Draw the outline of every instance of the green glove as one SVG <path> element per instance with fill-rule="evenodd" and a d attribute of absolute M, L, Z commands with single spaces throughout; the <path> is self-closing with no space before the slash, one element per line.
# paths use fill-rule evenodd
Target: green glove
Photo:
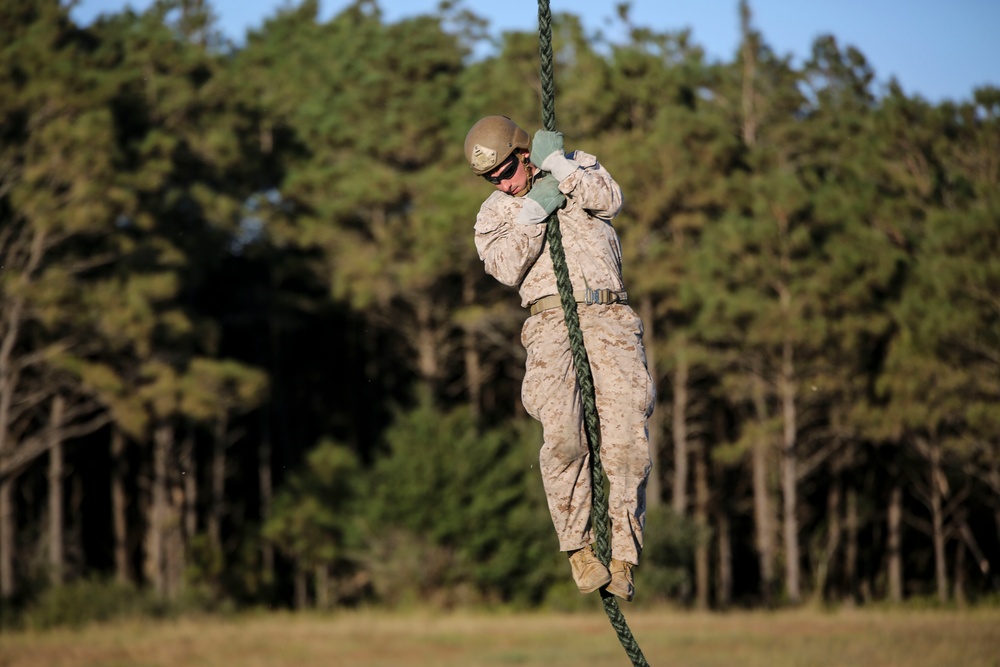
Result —
<path fill-rule="evenodd" d="M 564 144 L 562 132 L 554 131 L 538 130 L 535 134 L 532 143 L 530 153 L 530 159 L 532 163 L 540 169 L 543 169 L 542 164 L 545 159 L 554 153 L 564 156 Z"/>
<path fill-rule="evenodd" d="M 565 196 L 559 189 L 558 183 L 555 178 L 550 175 L 546 175 L 536 181 L 526 196 L 527 198 L 536 201 L 544 210 L 547 216 L 561 206 L 565 201 Z"/>
<path fill-rule="evenodd" d="M 527 225 L 538 224 L 546 221 L 552 212 L 561 207 L 565 201 L 565 195 L 559 190 L 558 183 L 552 175 L 546 175 L 536 181 L 526 196 L 517 220 L 518 223 Z"/>
<path fill-rule="evenodd" d="M 567 158 L 564 151 L 563 136 L 561 132 L 540 130 L 535 133 L 531 149 L 530 158 L 532 163 L 542 170 L 550 173 L 556 178 L 557 182 L 561 182 L 578 168 L 578 164 Z"/>

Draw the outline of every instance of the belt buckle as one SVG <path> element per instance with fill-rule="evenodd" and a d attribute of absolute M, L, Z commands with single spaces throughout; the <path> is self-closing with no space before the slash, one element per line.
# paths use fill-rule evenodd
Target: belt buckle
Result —
<path fill-rule="evenodd" d="M 585 293 L 585 302 L 587 305 L 602 304 L 611 304 L 616 302 L 612 300 L 612 290 L 608 288 L 602 289 L 594 289 L 586 288 Z"/>

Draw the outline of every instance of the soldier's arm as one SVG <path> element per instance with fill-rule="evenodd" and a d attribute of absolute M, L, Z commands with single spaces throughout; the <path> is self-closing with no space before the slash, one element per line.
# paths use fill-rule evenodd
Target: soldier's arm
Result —
<path fill-rule="evenodd" d="M 577 150 L 570 157 L 570 162 L 579 166 L 558 183 L 560 190 L 569 198 L 574 200 L 593 216 L 609 221 L 620 211 L 623 201 L 621 189 L 611 176 L 609 172 L 602 167 L 595 157 Z"/>
<path fill-rule="evenodd" d="M 544 243 L 546 224 L 527 225 L 516 223 L 517 216 L 523 201 L 506 195 L 496 194 L 485 201 L 477 217 L 475 242 L 479 256 L 483 260 L 486 272 L 503 284 L 514 287 L 519 285 L 540 254 Z"/>

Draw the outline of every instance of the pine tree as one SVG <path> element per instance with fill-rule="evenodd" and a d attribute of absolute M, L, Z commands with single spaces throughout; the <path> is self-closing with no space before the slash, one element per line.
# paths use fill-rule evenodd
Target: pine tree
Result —
<path fill-rule="evenodd" d="M 47 450 L 53 452 L 53 484 L 61 484 L 57 461 L 63 441 L 89 433 L 106 423 L 106 416 L 82 385 L 75 363 L 92 349 L 93 316 L 80 305 L 94 271 L 114 260 L 113 226 L 122 193 L 114 188 L 112 124 L 107 102 L 111 93 L 107 81 L 95 76 L 87 39 L 74 28 L 57 2 L 4 4 L 2 19 L 10 39 L 3 52 L 0 114 L 4 130 L 0 151 L 0 262 L 4 266 L 0 287 L 0 598 L 14 593 L 16 512 L 13 490 L 19 473 Z M 52 421 L 45 416 L 54 400 L 59 418 Z"/>

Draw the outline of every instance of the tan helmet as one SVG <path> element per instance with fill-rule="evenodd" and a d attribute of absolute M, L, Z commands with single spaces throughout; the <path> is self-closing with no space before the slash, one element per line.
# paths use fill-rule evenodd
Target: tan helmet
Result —
<path fill-rule="evenodd" d="M 492 171 L 502 164 L 514 150 L 518 148 L 528 150 L 530 146 L 530 138 L 527 132 L 514 123 L 511 119 L 505 116 L 494 115 L 481 118 L 468 132 L 464 146 L 467 162 L 478 176 Z"/>

